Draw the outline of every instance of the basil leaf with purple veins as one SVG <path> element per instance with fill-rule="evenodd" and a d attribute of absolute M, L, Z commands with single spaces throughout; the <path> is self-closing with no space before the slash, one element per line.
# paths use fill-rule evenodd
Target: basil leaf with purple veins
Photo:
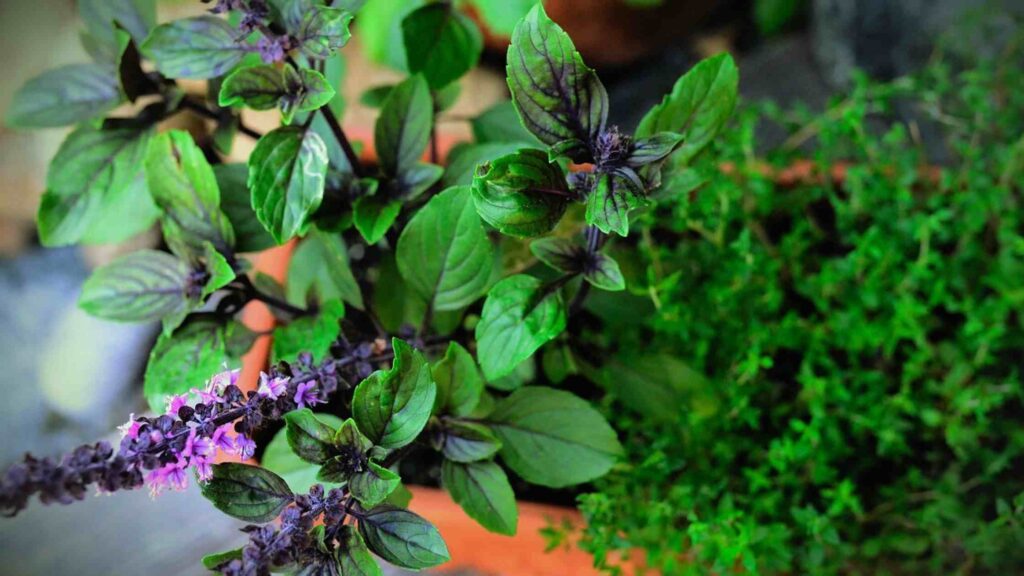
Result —
<path fill-rule="evenodd" d="M 507 68 L 508 82 L 516 108 L 525 126 L 544 143 L 554 147 L 552 154 L 565 155 L 577 162 L 593 162 L 591 145 L 605 128 L 608 110 L 608 99 L 606 91 L 593 69 L 586 66 L 566 33 L 546 15 L 540 3 L 515 28 L 507 55 Z"/>
<path fill-rule="evenodd" d="M 628 235 L 630 210 L 643 206 L 646 202 L 645 195 L 645 186 L 639 175 L 630 168 L 620 168 L 599 175 L 596 186 L 587 196 L 585 218 L 587 223 L 595 226 L 604 233 L 614 232 L 624 237 Z"/>
<path fill-rule="evenodd" d="M 639 139 L 632 143 L 628 156 L 625 161 L 628 166 L 638 168 L 658 162 L 665 159 L 683 143 L 682 135 L 670 132 L 660 132 L 649 137 Z"/>
<path fill-rule="evenodd" d="M 116 107 L 122 100 L 116 75 L 105 67 L 94 64 L 70 64 L 46 72 L 31 79 L 15 93 L 6 115 L 6 124 L 11 127 L 22 128 L 43 128 L 70 125 L 92 119 Z"/>
<path fill-rule="evenodd" d="M 368 511 L 360 518 L 358 529 L 369 549 L 385 560 L 400 567 L 416 570 L 433 567 L 448 561 L 450 554 L 441 536 L 435 527 L 426 520 L 407 510 L 384 505 Z"/>
<path fill-rule="evenodd" d="M 142 53 L 153 62 L 161 73 L 171 78 L 208 79 L 224 75 L 240 62 L 247 53 L 247 46 L 239 37 L 238 31 L 225 20 L 211 16 L 201 16 L 168 22 L 155 28 L 141 47 Z"/>
<path fill-rule="evenodd" d="M 295 35 L 299 42 L 299 50 L 309 58 L 322 60 L 330 57 L 346 44 L 351 36 L 349 25 L 354 17 L 351 13 L 343 9 L 320 6 L 313 6 L 312 10 L 306 11 L 303 15 Z"/>
<path fill-rule="evenodd" d="M 263 468 L 237 463 L 227 463 L 213 465 L 213 478 L 201 486 L 202 495 L 212 502 L 221 511 L 240 520 L 251 522 L 268 522 L 273 519 L 293 500 L 294 496 L 287 484 L 281 477 Z"/>
<path fill-rule="evenodd" d="M 600 289 L 610 291 L 620 291 L 625 289 L 625 281 L 618 264 L 614 259 L 607 255 L 602 253 L 596 253 L 591 256 L 590 260 L 586 263 L 586 267 L 583 275 L 585 280 L 594 286 Z"/>
<path fill-rule="evenodd" d="M 219 93 L 219 104 L 223 107 L 238 105 L 243 105 L 256 110 L 268 110 L 280 106 L 284 122 L 291 123 L 296 112 L 307 112 L 315 110 L 326 104 L 334 97 L 335 91 L 323 75 L 312 69 L 296 69 L 288 64 L 282 69 L 269 65 L 241 68 L 225 78 Z"/>
<path fill-rule="evenodd" d="M 587 257 L 586 250 L 580 244 L 563 238 L 553 237 L 547 237 L 535 240 L 530 245 L 530 251 L 540 261 L 556 270 L 567 273 L 576 273 L 582 271 Z"/>
<path fill-rule="evenodd" d="M 84 284 L 78 306 L 93 316 L 123 322 L 141 322 L 158 320 L 166 317 L 182 315 L 190 306 L 189 298 L 190 270 L 187 263 L 167 253 L 150 250 L 143 250 L 125 255 L 96 270 Z"/>
<path fill-rule="evenodd" d="M 382 571 L 377 562 L 372 556 L 362 538 L 353 526 L 347 525 L 342 527 L 339 539 L 340 544 L 334 553 L 341 576 L 382 576 Z"/>
<path fill-rule="evenodd" d="M 147 192 L 140 166 L 148 148 L 151 132 L 128 129 L 98 130 L 84 125 L 76 129 L 65 139 L 50 165 L 46 179 L 47 189 L 41 201 L 38 213 L 39 238 L 45 247 L 77 243 L 111 243 L 120 241 L 149 227 L 160 213 Z M 117 226 L 111 226 L 109 221 L 117 219 Z"/>

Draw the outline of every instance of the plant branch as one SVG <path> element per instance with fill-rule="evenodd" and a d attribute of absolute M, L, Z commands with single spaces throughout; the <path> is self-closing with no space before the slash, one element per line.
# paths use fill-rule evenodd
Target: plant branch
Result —
<path fill-rule="evenodd" d="M 216 112 L 209 109 L 201 103 L 197 102 L 186 96 L 182 99 L 179 110 L 188 110 L 202 117 L 219 122 L 223 119 Z M 256 140 L 262 138 L 263 134 L 250 128 L 242 123 L 239 117 L 238 124 L 238 131 Z"/>
<path fill-rule="evenodd" d="M 319 108 L 319 111 L 327 122 L 336 139 L 342 148 L 349 162 L 356 177 L 361 178 L 365 175 L 357 155 L 339 123 L 334 113 L 326 106 Z"/>
<path fill-rule="evenodd" d="M 312 313 L 309 309 L 298 307 L 276 297 L 261 291 L 257 288 L 247 276 L 241 275 L 238 279 L 242 292 L 251 300 L 256 300 L 264 303 L 268 305 L 296 316 L 304 316 Z"/>

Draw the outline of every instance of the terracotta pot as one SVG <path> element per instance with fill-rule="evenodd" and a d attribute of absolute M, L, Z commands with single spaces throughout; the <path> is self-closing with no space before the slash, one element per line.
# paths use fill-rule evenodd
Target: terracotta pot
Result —
<path fill-rule="evenodd" d="M 630 6 L 623 0 L 545 0 L 544 5 L 548 15 L 566 31 L 585 60 L 590 66 L 611 67 L 623 66 L 656 52 L 694 30 L 715 5 L 716 0 L 662 0 L 661 5 L 647 8 Z M 509 37 L 492 32 L 476 17 L 484 34 L 485 46 L 490 50 L 504 53 L 509 43 Z"/>

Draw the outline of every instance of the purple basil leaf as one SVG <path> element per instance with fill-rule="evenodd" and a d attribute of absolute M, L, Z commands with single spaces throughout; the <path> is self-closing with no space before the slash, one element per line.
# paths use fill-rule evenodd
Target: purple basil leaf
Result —
<path fill-rule="evenodd" d="M 547 145 L 556 145 L 577 162 L 593 162 L 589 148 L 605 127 L 608 109 L 607 92 L 594 71 L 586 66 L 566 33 L 546 15 L 539 3 L 515 28 L 507 56 L 508 82 L 516 108 L 525 127 Z"/>

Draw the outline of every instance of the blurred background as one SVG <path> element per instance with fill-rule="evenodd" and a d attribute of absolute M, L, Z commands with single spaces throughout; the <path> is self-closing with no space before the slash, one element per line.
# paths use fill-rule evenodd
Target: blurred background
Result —
<path fill-rule="evenodd" d="M 614 123 L 631 128 L 697 59 L 723 51 L 731 51 L 739 63 L 741 96 L 821 109 L 832 95 L 848 86 L 856 69 L 883 80 L 911 72 L 927 60 L 935 40 L 956 22 L 983 4 L 976 0 L 553 0 L 545 2 L 550 16 L 569 32 L 589 65 L 596 67 L 609 90 Z M 36 241 L 34 218 L 45 183 L 47 165 L 67 131 L 63 130 L 17 131 L 0 126 L 0 342 L 6 366 L 0 414 L 0 466 L 10 464 L 26 450 L 48 455 L 108 434 L 133 411 L 142 411 L 141 375 L 158 327 L 112 324 L 85 315 L 74 307 L 78 290 L 91 269 L 121 253 L 158 242 L 157 234 L 142 234 L 123 245 L 43 250 Z M 206 505 L 193 485 L 188 492 L 151 500 L 145 492 L 90 499 L 78 506 L 49 508 L 34 505 L 13 520 L 0 521 L 0 573 L 12 576 L 66 573 L 60 568 L 74 566 L 77 575 L 202 573 L 196 561 L 199 555 L 238 545 L 237 523 Z M 0 116 L 4 115 L 15 91 L 28 79 L 51 67 L 87 59 L 77 38 L 80 27 L 74 0 L 0 0 Z M 406 0 L 370 0 L 355 23 L 354 40 L 344 51 L 345 126 L 359 139 L 371 132 L 376 110 L 359 101 L 364 90 L 401 78 L 402 52 L 395 39 L 401 15 L 423 2 Z M 463 80 L 457 104 L 440 120 L 441 137 L 456 140 L 469 136 L 468 119 L 508 96 L 504 82 L 504 47 L 517 14 L 536 0 L 508 0 L 508 16 L 489 14 L 488 46 L 481 67 Z M 199 1 L 160 0 L 160 21 L 203 11 Z M 277 120 L 270 114 L 247 118 L 248 125 L 267 131 Z M 986 9 L 1024 11 L 1020 1 L 991 4 Z"/>

